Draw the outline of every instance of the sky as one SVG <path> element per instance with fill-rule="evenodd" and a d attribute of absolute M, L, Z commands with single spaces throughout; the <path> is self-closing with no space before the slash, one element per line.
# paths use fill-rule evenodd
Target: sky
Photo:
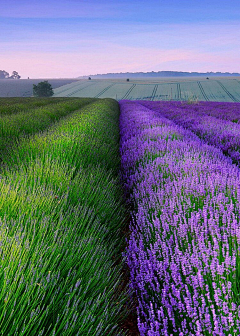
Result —
<path fill-rule="evenodd" d="M 121 72 L 176 71 L 203 72 L 240 72 L 240 0 L 170 0 L 166 1 L 160 0 L 40 0 L 0 0 L 0 70 L 5 70 L 11 75 L 13 71 L 17 71 L 22 78 L 75 78 L 79 76 Z"/>

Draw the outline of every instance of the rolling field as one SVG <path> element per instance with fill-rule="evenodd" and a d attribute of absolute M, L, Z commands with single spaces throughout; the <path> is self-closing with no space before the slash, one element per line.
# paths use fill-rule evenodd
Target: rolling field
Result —
<path fill-rule="evenodd" d="M 238 78 L 222 77 L 211 77 L 208 81 L 206 78 L 198 77 L 181 78 L 139 79 L 130 79 L 129 83 L 125 80 L 117 79 L 118 80 L 102 79 L 82 80 L 82 81 L 73 85 L 65 85 L 54 90 L 54 97 L 84 97 L 107 98 L 112 98 L 118 100 L 143 100 L 158 101 L 162 100 L 185 101 L 191 99 L 197 99 L 200 101 L 211 101 L 240 102 L 240 82 Z"/>
<path fill-rule="evenodd" d="M 220 95 L 220 88 L 234 101 L 193 101 L 197 97 L 188 95 L 188 101 L 182 101 L 182 95 L 192 87 L 204 96 L 211 85 L 210 81 L 146 83 L 141 82 L 129 83 L 101 81 L 101 96 L 117 87 L 123 96 L 132 98 L 118 101 L 110 98 L 73 97 L 68 94 L 92 89 L 96 94 L 99 83 L 92 81 L 73 82 L 56 89 L 69 96 L 46 98 L 0 98 L 0 303 L 1 307 L 0 336 L 212 336 L 240 336 L 240 229 L 240 105 L 234 80 L 227 82 L 217 79 L 210 95 Z M 170 94 L 174 101 L 158 100 L 154 98 Z M 145 94 L 145 100 L 135 100 Z"/>
<path fill-rule="evenodd" d="M 204 77 L 187 77 L 183 78 L 175 77 L 167 78 L 156 78 L 132 79 L 128 82 L 124 79 L 94 79 L 90 80 L 84 79 L 47 79 L 54 89 L 54 97 L 73 97 L 80 98 L 84 97 L 95 98 L 112 98 L 118 101 L 123 99 L 132 100 L 166 101 L 170 100 L 175 101 L 185 101 L 193 99 L 198 99 L 198 101 L 211 101 L 234 102 L 240 102 L 240 81 L 239 77 L 212 77 L 208 80 Z M 36 84 L 46 79 L 30 79 L 10 80 L 4 79 L 0 81 L 0 97 L 32 97 L 32 92 L 33 84 Z"/>

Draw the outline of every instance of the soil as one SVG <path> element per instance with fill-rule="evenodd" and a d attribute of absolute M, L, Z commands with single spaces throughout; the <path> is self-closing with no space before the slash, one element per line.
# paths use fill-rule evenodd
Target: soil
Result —
<path fill-rule="evenodd" d="M 137 324 L 137 298 L 135 293 L 134 292 L 132 306 L 133 307 L 132 311 L 129 312 L 129 314 L 123 322 L 119 324 L 119 327 L 129 336 L 140 336 L 140 335 Z M 123 290 L 123 288 L 127 288 L 130 282 L 130 271 L 127 265 L 123 267 L 122 275 L 123 273 L 123 279 L 122 277 L 123 282 L 120 284 L 116 290 Z M 130 235 L 131 233 L 129 228 L 131 219 L 131 218 L 130 214 L 126 221 L 126 225 L 121 230 L 121 234 L 129 240 Z M 114 262 L 113 266 L 119 265 L 122 261 L 122 257 L 121 256 Z M 125 250 L 120 250 L 122 251 L 120 252 L 125 252 Z M 131 205 L 131 211 L 133 207 Z M 125 245 L 124 248 L 125 249 Z"/>

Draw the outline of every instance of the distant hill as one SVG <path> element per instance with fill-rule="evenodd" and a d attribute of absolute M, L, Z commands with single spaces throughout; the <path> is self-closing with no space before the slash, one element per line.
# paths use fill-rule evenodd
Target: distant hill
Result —
<path fill-rule="evenodd" d="M 113 73 L 101 74 L 85 76 L 80 76 L 76 78 L 83 79 L 90 77 L 93 79 L 100 78 L 125 78 L 132 77 L 130 78 L 155 77 L 191 77 L 202 76 L 206 77 L 217 76 L 240 76 L 240 73 L 234 73 L 224 72 L 226 73 L 218 72 L 208 72 L 204 73 L 196 72 L 190 72 L 168 71 L 161 71 L 157 72 L 151 71 L 153 72 L 139 72 L 131 73 L 133 72 L 119 73 Z"/>

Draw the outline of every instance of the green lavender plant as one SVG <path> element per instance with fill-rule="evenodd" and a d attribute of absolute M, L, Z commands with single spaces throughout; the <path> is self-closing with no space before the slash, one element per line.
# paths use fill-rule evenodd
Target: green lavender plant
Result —
<path fill-rule="evenodd" d="M 1 243 L 0 292 L 1 315 L 0 320 L 0 335 L 106 335 L 125 335 L 117 325 L 123 320 L 131 308 L 126 290 L 116 290 L 121 281 L 123 264 L 113 267 L 113 256 L 119 255 L 126 239 L 120 235 L 120 228 L 124 225 L 127 212 L 124 203 L 118 175 L 120 161 L 118 149 L 119 134 L 118 125 L 119 110 L 117 102 L 111 99 L 104 99 L 85 106 L 60 120 L 44 132 L 31 135 L 27 138 L 22 138 L 12 146 L 6 158 L 0 181 L 0 194 L 5 195 L 0 204 L 0 214 L 1 224 L 0 239 Z M 123 306 L 126 306 L 121 314 Z"/>

